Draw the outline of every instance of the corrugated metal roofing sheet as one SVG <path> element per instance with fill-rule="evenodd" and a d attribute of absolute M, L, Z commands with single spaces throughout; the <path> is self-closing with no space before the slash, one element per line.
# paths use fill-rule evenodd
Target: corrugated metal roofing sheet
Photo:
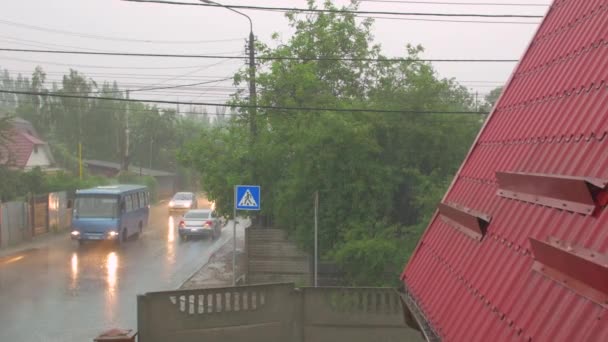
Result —
<path fill-rule="evenodd" d="M 603 202 L 594 215 L 585 215 L 566 210 L 499 196 L 496 172 L 517 172 L 555 176 L 591 177 L 608 180 L 608 0 L 556 0 L 552 6 L 444 199 L 444 203 L 451 203 L 488 214 L 492 218 L 482 242 L 475 240 L 446 223 L 436 214 L 402 275 L 405 285 L 438 335 L 445 341 L 608 341 L 608 302 L 602 303 L 590 299 L 570 281 L 566 283 L 531 269 L 536 259 L 529 238 L 546 241 L 550 236 L 608 257 L 608 210 Z M 591 274 L 607 281 L 608 273 Z M 568 250 L 559 253 L 569 254 Z"/>

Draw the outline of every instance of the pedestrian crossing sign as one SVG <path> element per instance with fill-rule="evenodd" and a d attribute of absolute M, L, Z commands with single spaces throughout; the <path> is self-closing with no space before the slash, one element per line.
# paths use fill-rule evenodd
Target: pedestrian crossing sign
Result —
<path fill-rule="evenodd" d="M 236 188 L 235 198 L 236 210 L 260 210 L 260 186 L 246 185 L 237 185 Z"/>

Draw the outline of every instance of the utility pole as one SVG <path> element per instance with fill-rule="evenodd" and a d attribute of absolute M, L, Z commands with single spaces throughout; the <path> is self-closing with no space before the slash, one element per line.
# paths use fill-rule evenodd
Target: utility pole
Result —
<path fill-rule="evenodd" d="M 319 199 L 319 195 L 318 191 L 315 191 L 314 204 L 314 287 L 318 287 L 318 215 Z"/>
<path fill-rule="evenodd" d="M 127 172 L 129 167 L 129 137 L 130 133 L 129 124 L 129 103 L 127 100 L 126 104 L 125 123 L 125 147 L 123 153 L 123 160 L 122 171 L 123 171 Z M 130 91 L 126 89 L 126 99 L 129 100 Z"/>
<path fill-rule="evenodd" d="M 83 171 L 82 152 L 82 144 L 80 141 L 78 145 L 78 149 L 79 171 L 79 179 L 82 180 L 83 178 Z"/>
<path fill-rule="evenodd" d="M 255 39 L 252 28 L 249 37 L 249 42 L 248 46 L 249 54 L 249 82 L 250 104 L 250 128 L 252 143 L 256 142 L 257 132 L 257 124 L 256 120 L 257 114 L 257 104 L 256 81 L 256 75 L 255 52 Z"/>

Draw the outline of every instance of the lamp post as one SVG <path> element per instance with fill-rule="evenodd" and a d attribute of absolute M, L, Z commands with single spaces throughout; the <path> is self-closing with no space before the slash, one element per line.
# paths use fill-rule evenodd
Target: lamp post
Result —
<path fill-rule="evenodd" d="M 247 18 L 250 24 L 250 29 L 248 45 L 249 59 L 249 100 L 250 104 L 249 117 L 249 123 L 252 141 L 253 142 L 255 141 L 257 134 L 257 129 L 256 120 L 257 110 L 256 83 L 255 79 L 256 75 L 255 54 L 253 26 L 252 19 L 247 15 L 230 7 L 211 0 L 200 0 L 201 2 L 214 5 L 220 6 Z"/>

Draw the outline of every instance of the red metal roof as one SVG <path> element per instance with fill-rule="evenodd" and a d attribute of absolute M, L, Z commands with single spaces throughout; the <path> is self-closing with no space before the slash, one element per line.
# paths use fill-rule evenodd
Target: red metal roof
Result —
<path fill-rule="evenodd" d="M 22 169 L 26 167 L 35 146 L 39 146 L 46 145 L 46 143 L 38 138 L 32 135 L 18 126 L 15 126 L 11 132 L 10 139 L 5 151 L 0 154 L 2 158 L 0 161 L 2 164 L 6 163 L 11 167 Z"/>
<path fill-rule="evenodd" d="M 404 284 L 437 334 L 445 341 L 608 341 L 608 211 L 606 207 L 608 170 L 608 2 L 604 0 L 556 0 L 552 6 L 443 200 L 449 210 L 435 215 L 403 273 Z M 489 222 L 485 231 L 482 222 L 480 216 Z M 504 174 L 508 182 L 497 177 L 497 172 Z M 481 240 L 472 238 L 480 233 Z M 587 201 L 586 206 L 575 202 Z M 594 210 L 587 209 L 590 202 Z"/>

